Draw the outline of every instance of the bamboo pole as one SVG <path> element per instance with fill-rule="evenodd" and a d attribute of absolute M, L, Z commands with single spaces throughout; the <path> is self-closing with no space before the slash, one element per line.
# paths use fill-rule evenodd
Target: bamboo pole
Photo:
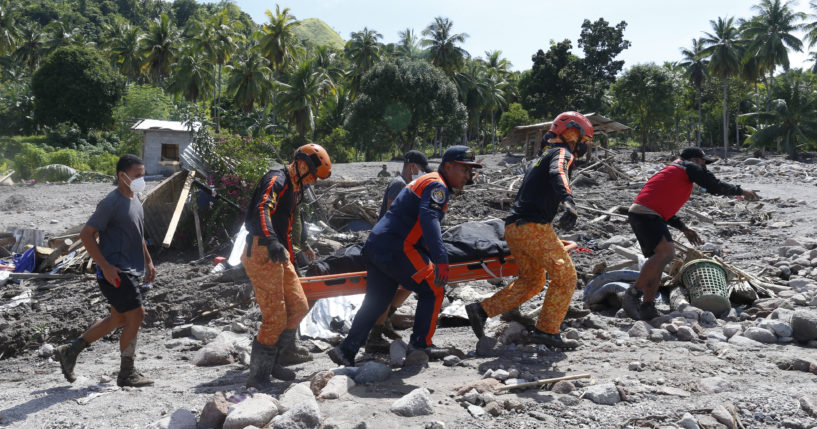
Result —
<path fill-rule="evenodd" d="M 585 373 L 575 375 L 546 379 L 538 380 L 533 382 L 523 383 L 515 385 L 511 385 L 501 386 L 495 390 L 502 391 L 521 388 L 538 387 L 547 384 L 556 383 L 554 382 L 569 380 L 585 378 L 590 378 L 592 375 Z"/>

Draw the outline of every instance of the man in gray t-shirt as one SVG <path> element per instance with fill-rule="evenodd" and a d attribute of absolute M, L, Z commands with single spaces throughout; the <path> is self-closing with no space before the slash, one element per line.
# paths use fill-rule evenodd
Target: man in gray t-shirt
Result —
<path fill-rule="evenodd" d="M 411 150 L 404 155 L 403 167 L 400 175 L 393 178 L 388 185 L 385 191 L 379 215 L 379 219 L 383 217 L 399 194 L 410 182 L 431 171 L 425 154 L 416 150 Z M 383 337 L 384 334 L 394 339 L 399 339 L 400 335 L 393 331 L 389 318 L 411 293 L 409 290 L 399 287 L 388 310 L 381 315 L 370 332 L 365 348 L 368 353 L 388 353 L 390 345 L 389 341 Z"/>
<path fill-rule="evenodd" d="M 109 193 L 99 204 L 80 233 L 80 237 L 87 251 L 98 266 L 97 279 L 100 289 L 110 305 L 110 314 L 94 323 L 83 335 L 55 349 L 54 356 L 60 364 L 64 376 L 70 382 L 75 381 L 74 367 L 79 353 L 90 344 L 118 328 L 123 327 L 120 337 L 120 350 L 121 364 L 117 382 L 119 386 L 139 387 L 152 385 L 153 381 L 135 369 L 134 362 L 137 334 L 145 315 L 139 283 L 143 274 L 147 283 L 151 283 L 157 274 L 143 237 L 144 217 L 142 206 L 136 194 L 143 191 L 145 187 L 144 177 L 145 169 L 142 160 L 133 155 L 123 155 L 117 163 L 117 188 Z"/>

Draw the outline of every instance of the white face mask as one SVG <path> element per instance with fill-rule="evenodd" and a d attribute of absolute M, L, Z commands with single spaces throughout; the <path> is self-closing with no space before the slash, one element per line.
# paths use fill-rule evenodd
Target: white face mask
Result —
<path fill-rule="evenodd" d="M 146 184 L 144 177 L 141 177 L 134 180 L 132 179 L 125 173 L 125 175 L 130 181 L 129 187 L 132 192 L 136 193 L 140 193 L 145 190 Z"/>

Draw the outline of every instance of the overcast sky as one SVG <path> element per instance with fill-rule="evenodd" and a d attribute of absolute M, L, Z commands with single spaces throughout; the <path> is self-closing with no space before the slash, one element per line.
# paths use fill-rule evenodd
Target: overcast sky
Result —
<path fill-rule="evenodd" d="M 501 50 L 517 71 L 531 68 L 531 56 L 539 49 L 547 49 L 551 40 L 560 41 L 566 38 L 572 41 L 574 55 L 583 56 L 576 43 L 584 18 L 594 21 L 601 17 L 613 25 L 623 20 L 628 24 L 624 35 L 633 45 L 618 57 L 626 61 L 625 68 L 638 63 L 680 61 L 680 48 L 689 46 L 692 39 L 712 30 L 709 21 L 722 17 L 750 18 L 753 14 L 752 6 L 759 2 L 747 0 L 559 0 L 502 0 L 498 1 L 469 0 L 282 0 L 277 3 L 289 9 L 297 19 L 316 17 L 324 21 L 348 41 L 351 32 L 367 27 L 382 33 L 384 43 L 397 42 L 400 29 L 412 28 L 419 35 L 437 15 L 453 20 L 454 32 L 469 34 L 463 46 L 473 57 L 484 56 L 486 50 Z M 265 9 L 274 10 L 276 2 L 269 0 L 235 0 L 236 4 L 258 23 L 266 22 Z M 789 52 L 793 68 L 808 66 L 806 53 Z M 810 12 L 807 0 L 801 0 L 795 7 L 797 11 Z"/>

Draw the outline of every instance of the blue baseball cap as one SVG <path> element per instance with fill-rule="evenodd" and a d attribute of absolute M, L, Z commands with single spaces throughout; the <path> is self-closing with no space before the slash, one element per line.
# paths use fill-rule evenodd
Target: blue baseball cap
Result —
<path fill-rule="evenodd" d="M 454 162 L 470 166 L 474 168 L 482 168 L 484 165 L 475 162 L 475 155 L 472 149 L 463 145 L 456 145 L 447 149 L 442 156 L 441 165 L 447 162 Z"/>

